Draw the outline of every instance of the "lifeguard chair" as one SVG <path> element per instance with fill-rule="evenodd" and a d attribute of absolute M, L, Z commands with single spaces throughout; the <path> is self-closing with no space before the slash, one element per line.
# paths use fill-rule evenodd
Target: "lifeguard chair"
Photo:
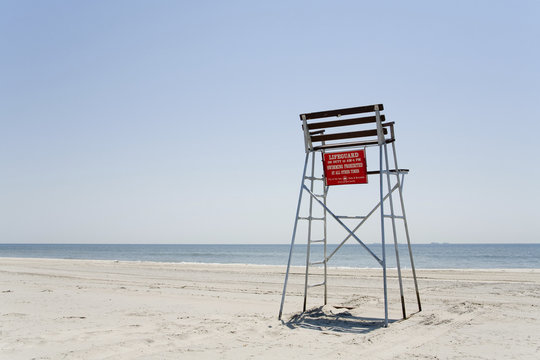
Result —
<path fill-rule="evenodd" d="M 364 106 L 301 114 L 301 118 L 306 153 L 292 237 L 278 318 L 282 316 L 294 245 L 299 221 L 307 221 L 307 247 L 303 309 L 305 313 L 308 293 L 308 288 L 324 286 L 324 304 L 327 304 L 327 266 L 329 261 L 346 242 L 352 238 L 366 250 L 382 268 L 383 276 L 384 318 L 384 326 L 388 326 L 387 264 L 385 227 L 390 219 L 392 232 L 401 300 L 402 316 L 406 319 L 406 313 L 400 260 L 398 246 L 397 221 L 403 224 L 418 306 L 418 311 L 422 311 L 402 192 L 404 177 L 409 171 L 398 167 L 396 150 L 394 122 L 388 122 L 381 113 L 384 109 L 382 104 Z M 366 215 L 346 216 L 336 215 L 327 205 L 328 190 L 330 186 L 359 184 L 367 183 L 368 176 L 378 176 L 379 182 L 379 195 L 378 202 Z M 378 210 L 380 214 L 380 236 L 382 249 L 380 258 L 355 233 Z M 327 249 L 327 220 L 328 216 L 335 220 L 348 234 L 328 256 Z M 368 170 L 366 164 L 366 149 L 370 147 L 378 147 L 378 169 Z M 323 265 L 323 282 L 309 284 L 310 266 Z M 314 262 L 310 260 L 311 246 L 315 243 L 323 243 L 323 260 Z M 315 221 L 323 221 L 323 231 L 322 238 L 313 238 L 312 226 Z M 321 177 L 315 177 L 315 159 L 318 155 L 322 159 L 324 171 Z M 308 215 L 300 216 L 302 197 L 309 196 Z M 321 206 L 323 210 L 323 217 L 313 217 L 313 205 Z M 344 223 L 344 219 L 358 219 L 358 224 L 352 229 Z M 400 214 L 396 214 L 394 204 L 394 193 L 397 189 Z M 322 194 L 314 194 L 314 184 L 318 181 L 322 182 Z M 311 172 L 307 174 L 308 164 L 311 156 Z M 390 157 L 393 163 L 390 169 Z"/>

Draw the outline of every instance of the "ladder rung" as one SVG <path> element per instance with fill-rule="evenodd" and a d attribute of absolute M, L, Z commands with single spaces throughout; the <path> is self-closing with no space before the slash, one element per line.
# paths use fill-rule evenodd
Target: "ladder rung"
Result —
<path fill-rule="evenodd" d="M 309 265 L 316 265 L 323 264 L 325 263 L 324 259 L 323 261 L 311 262 L 310 261 Z"/>
<path fill-rule="evenodd" d="M 337 216 L 337 218 L 346 219 L 363 219 L 367 217 L 365 216 Z"/>
<path fill-rule="evenodd" d="M 307 176 L 304 178 L 307 180 L 319 180 L 321 181 L 325 179 L 323 178 L 315 177 Z"/>
<path fill-rule="evenodd" d="M 314 287 L 316 287 L 321 286 L 325 284 L 325 282 L 321 282 L 321 283 L 314 284 L 312 285 L 308 285 L 309 288 Z"/>
<path fill-rule="evenodd" d="M 390 215 L 384 215 L 385 218 L 393 218 L 391 217 L 398 219 L 404 219 L 404 217 L 403 216 L 399 216 L 395 215 L 394 216 Z"/>
<path fill-rule="evenodd" d="M 322 239 L 318 240 L 310 240 L 311 243 L 320 243 L 325 241 L 325 239 Z"/>
<path fill-rule="evenodd" d="M 302 220 L 325 220 L 325 218 L 309 217 L 300 217 L 297 219 Z"/>

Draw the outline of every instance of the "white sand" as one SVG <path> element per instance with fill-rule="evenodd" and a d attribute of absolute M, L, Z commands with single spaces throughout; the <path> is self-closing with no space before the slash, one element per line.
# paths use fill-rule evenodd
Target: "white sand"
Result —
<path fill-rule="evenodd" d="M 303 359 L 538 359 L 540 352 L 540 270 L 418 270 L 419 282 L 424 309 L 405 320 L 392 322 L 388 328 L 381 328 L 379 319 L 383 318 L 381 270 L 330 269 L 329 305 L 321 309 L 323 288 L 315 288 L 308 304 L 314 311 L 288 321 L 301 310 L 303 285 L 302 269 L 294 267 L 285 307 L 284 323 L 277 320 L 285 267 L 241 265 L 172 264 L 166 263 L 24 259 L 4 259 L 0 261 L 0 359 L 213 359 L 280 358 Z M 399 319 L 401 315 L 395 273 L 390 273 L 390 318 Z M 411 279 L 406 279 L 407 310 L 414 314 L 416 307 Z M 346 306 L 352 309 L 333 307 Z"/>

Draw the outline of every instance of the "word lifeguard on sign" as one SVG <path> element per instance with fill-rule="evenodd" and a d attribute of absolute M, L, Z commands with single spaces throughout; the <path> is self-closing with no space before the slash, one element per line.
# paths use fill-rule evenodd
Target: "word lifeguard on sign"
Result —
<path fill-rule="evenodd" d="M 324 153 L 324 169 L 327 186 L 335 185 L 358 184 L 365 184 L 368 182 L 367 175 L 367 168 L 365 154 L 365 150 L 356 150 L 356 151 L 329 153 Z"/>

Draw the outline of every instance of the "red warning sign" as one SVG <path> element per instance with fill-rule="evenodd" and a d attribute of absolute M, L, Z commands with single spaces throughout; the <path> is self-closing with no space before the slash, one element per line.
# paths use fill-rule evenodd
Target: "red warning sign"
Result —
<path fill-rule="evenodd" d="M 364 150 L 356 150 L 356 151 L 329 153 L 324 153 L 324 169 L 326 180 L 326 184 L 329 186 L 334 185 L 357 184 L 365 184 L 368 182 L 367 177 L 367 168 Z"/>

